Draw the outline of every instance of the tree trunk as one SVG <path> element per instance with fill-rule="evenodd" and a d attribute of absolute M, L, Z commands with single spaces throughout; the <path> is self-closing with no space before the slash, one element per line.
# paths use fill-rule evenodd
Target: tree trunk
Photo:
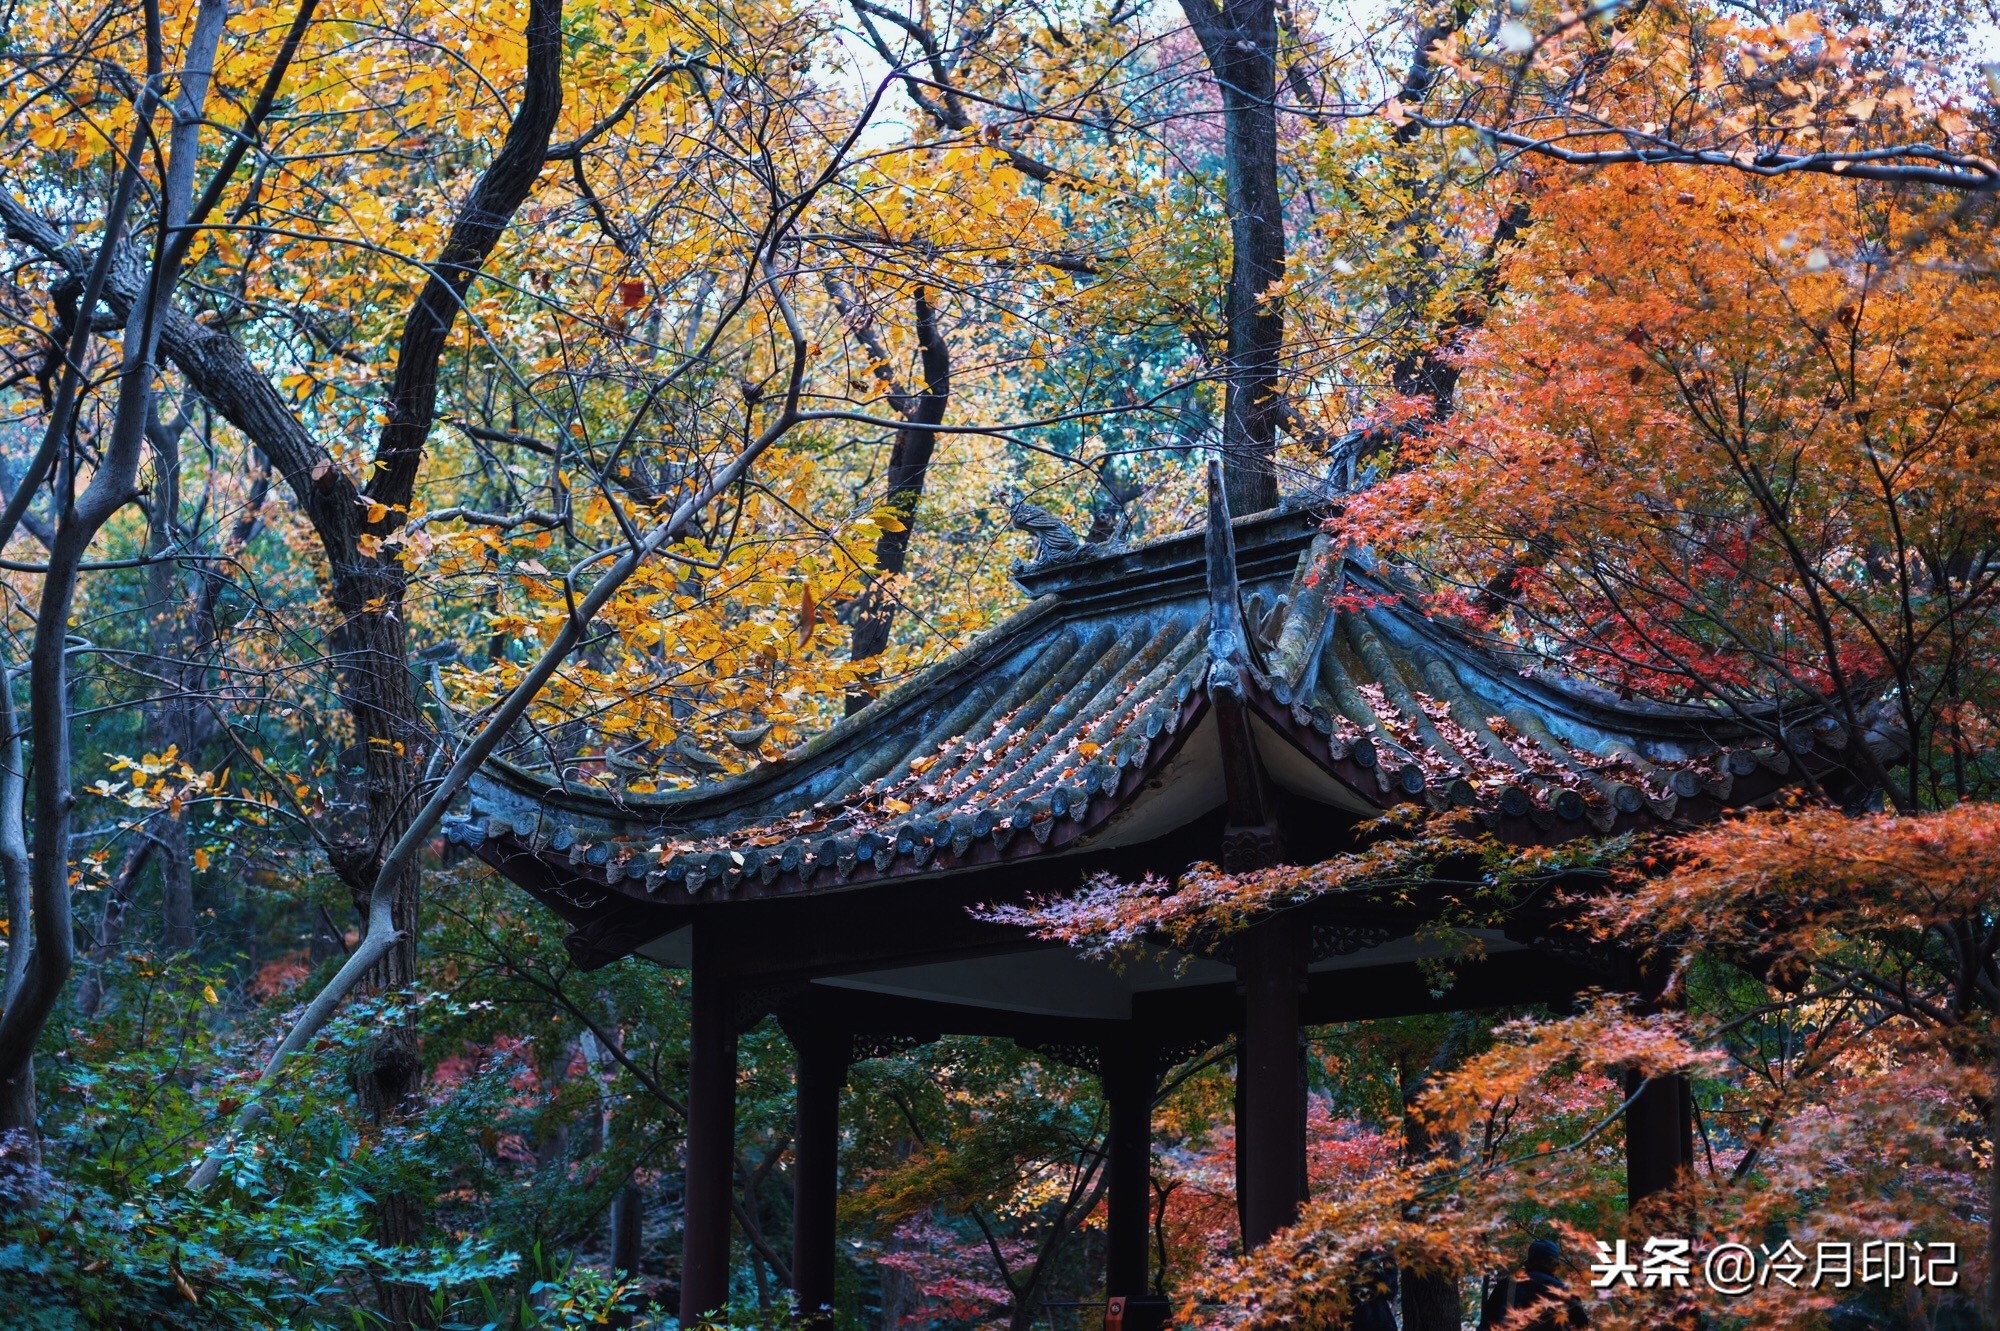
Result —
<path fill-rule="evenodd" d="M 919 1303 L 918 1291 L 912 1278 L 900 1267 L 884 1264 L 877 1267 L 880 1291 L 878 1331 L 901 1331 L 904 1321 L 914 1313 Z M 898 1133 L 891 1143 L 891 1154 L 898 1163 L 906 1161 L 915 1151 L 917 1143 L 908 1133 Z M 897 1236 L 892 1233 L 888 1240 L 889 1246 L 897 1246 Z"/>
<path fill-rule="evenodd" d="M 1453 1276 L 1437 1274 L 1420 1275 L 1405 1273 L 1401 1276 L 1402 1331 L 1460 1331 L 1462 1324 L 1462 1293 L 1458 1279 Z"/>
<path fill-rule="evenodd" d="M 608 1234 L 608 1265 L 613 1281 L 630 1283 L 638 1280 L 643 1247 L 644 1227 L 644 1192 L 635 1182 L 628 1180 L 617 1193 L 610 1208 Z M 608 1324 L 614 1327 L 631 1326 L 634 1314 L 631 1310 L 621 1309 L 612 1313 Z"/>
<path fill-rule="evenodd" d="M 333 603 L 340 617 L 331 637 L 342 696 L 363 749 L 367 814 L 366 879 L 371 885 L 420 808 L 425 733 L 409 656 L 404 610 L 408 577 L 393 548 L 365 554 L 363 537 L 391 538 L 409 510 L 436 413 L 440 366 L 448 338 L 475 279 L 540 175 L 561 106 L 561 0 L 531 0 L 525 28 L 527 55 L 523 96 L 502 145 L 456 213 L 450 233 L 404 320 L 386 416 L 362 493 L 370 508 L 330 514 L 316 476 L 287 475 L 296 489 L 304 481 L 329 555 Z M 422 1072 L 416 1031 L 400 1023 L 387 1026 L 373 1040 L 356 1072 L 357 1093 L 365 1111 L 384 1122 L 403 1112 Z M 416 983 L 420 875 L 416 857 L 409 858 L 390 884 L 395 943 L 365 980 L 377 991 L 401 989 Z M 388 1244 L 415 1242 L 423 1224 L 422 1206 L 414 1196 L 398 1193 L 376 1198 L 377 1238 Z M 393 1326 L 412 1325 L 426 1303 L 421 1287 L 384 1282 L 383 1311 Z M 383 517 L 366 517 L 379 504 Z"/>
<path fill-rule="evenodd" d="M 881 1297 L 877 1331 L 902 1331 L 903 1322 L 912 1315 L 917 1304 L 917 1294 L 913 1280 L 898 1267 L 882 1266 L 879 1270 Z"/>
<path fill-rule="evenodd" d="M 411 672 L 402 609 L 407 582 L 400 569 L 380 560 L 349 553 L 335 562 L 332 599 L 342 619 L 332 635 L 333 656 L 338 665 L 340 694 L 354 724 L 362 765 L 366 817 L 364 866 L 354 878 L 369 885 L 387 850 L 407 830 L 417 805 L 417 786 L 424 746 L 424 725 Z M 381 991 L 415 983 L 419 872 L 413 864 L 400 875 L 395 885 L 394 921 L 400 933 L 396 945 L 372 973 L 371 985 Z M 365 894 L 356 907 L 365 913 Z"/>
<path fill-rule="evenodd" d="M 195 701 L 203 680 L 195 658 L 204 645 L 197 617 L 188 613 L 180 563 L 165 557 L 180 542 L 181 470 L 179 440 L 184 424 L 161 422 L 157 406 L 148 414 L 147 433 L 154 459 L 148 549 L 157 561 L 147 566 L 147 627 L 150 685 L 143 713 L 148 747 L 156 755 L 174 751 L 183 763 L 196 764 Z M 167 955 L 191 950 L 195 943 L 192 867 L 186 823 L 186 806 L 165 812 L 149 830 L 155 838 L 162 893 L 161 949 Z"/>
<path fill-rule="evenodd" d="M 131 903 L 130 897 L 139 875 L 149 864 L 158 844 L 153 837 L 143 833 L 129 851 L 110 889 L 104 893 L 105 901 L 95 940 L 88 955 L 85 973 L 78 986 L 75 1002 L 78 1016 L 87 1021 L 97 1016 L 103 998 L 103 969 L 120 944 Z"/>
<path fill-rule="evenodd" d="M 926 289 L 919 287 L 913 299 L 924 387 L 915 397 L 902 397 L 902 415 L 911 425 L 897 432 L 888 469 L 885 509 L 899 521 L 900 529 L 881 531 L 875 549 L 876 571 L 858 602 L 851 642 L 851 658 L 857 662 L 878 656 L 888 647 L 896 606 L 884 583 L 903 573 L 937 436 L 928 426 L 941 423 L 950 394 L 950 357 Z M 868 704 L 873 694 L 857 687 L 847 695 L 846 710 L 850 715 Z"/>
<path fill-rule="evenodd" d="M 1417 1100 L 1430 1081 L 1456 1060 L 1465 1021 L 1455 1019 L 1451 1030 L 1427 1064 L 1419 1068 L 1408 1058 L 1398 1070 L 1403 1111 L 1403 1158 L 1413 1164 L 1440 1152 L 1455 1155 L 1459 1144 L 1455 1138 L 1434 1136 L 1415 1111 Z M 1399 1272 L 1403 1331 L 1460 1331 L 1462 1323 L 1462 1287 L 1456 1271 L 1421 1272 L 1405 1268 Z"/>
<path fill-rule="evenodd" d="M 614 1278 L 631 1279 L 638 1276 L 643 1246 L 644 1192 L 635 1182 L 628 1181 L 619 1191 L 610 1207 L 609 1228 L 609 1265 Z"/>
<path fill-rule="evenodd" d="M 179 815 L 168 814 L 159 828 L 162 902 L 161 949 L 168 955 L 190 952 L 196 941 L 193 871 L 188 831 L 184 812 Z"/>
<path fill-rule="evenodd" d="M 1286 264 L 1286 240 L 1277 169 L 1276 65 L 1278 34 L 1273 0 L 1182 0 L 1182 7 L 1203 48 L 1222 95 L 1225 130 L 1225 159 L 1232 253 L 1226 308 L 1227 344 L 1223 450 L 1226 492 L 1231 512 L 1244 516 L 1277 504 L 1276 439 L 1282 408 L 1280 377 L 1283 342 L 1282 295 Z"/>
<path fill-rule="evenodd" d="M 37 1134 L 37 1101 L 33 1062 L 31 1057 L 17 1075 L 0 1079 L 0 1177 L 10 1177 L 22 1172 L 23 1168 L 39 1164 L 39 1142 Z"/>
<path fill-rule="evenodd" d="M 1987 1249 L 1987 1286 L 1985 1300 L 1985 1311 L 1988 1326 L 2000 1324 L 2000 1151 L 1996 1151 L 1994 1160 L 1989 1169 L 1989 1191 Z M 1990 1141 L 2000 1143 L 2000 1044 L 1996 1046 L 1990 1062 L 1994 1083 L 1989 1090 L 1989 1107 L 1988 1114 Z"/>
<path fill-rule="evenodd" d="M 0 1011 L 13 1006 L 16 994 L 26 982 L 33 934 L 31 872 L 23 818 L 26 778 L 23 747 L 14 702 L 11 676 L 0 660 L 0 880 L 4 881 L 8 913 L 8 948 L 4 975 L 0 975 Z M 39 1155 L 35 1129 L 37 1121 L 32 1055 L 23 1068 L 10 1075 L 0 1071 L 0 1175 L 16 1173 L 15 1165 L 38 1163 Z"/>
<path fill-rule="evenodd" d="M 1462 1324 L 1462 1293 L 1460 1280 L 1456 1272 L 1422 1272 L 1406 1269 L 1399 1273 L 1403 1331 L 1459 1331 Z M 1449 1150 L 1453 1144 L 1435 1139 L 1411 1110 L 1424 1081 L 1418 1080 L 1415 1085 L 1405 1085 L 1404 1154 L 1407 1161 L 1418 1161 L 1441 1149 Z"/>
<path fill-rule="evenodd" d="M 371 882 L 387 850 L 401 838 L 421 801 L 422 720 L 410 669 L 402 615 L 405 581 L 400 568 L 355 555 L 335 564 L 334 601 L 343 618 L 332 637 L 343 699 L 353 718 L 363 752 L 367 844 L 361 881 Z M 352 1075 L 360 1107 L 376 1124 L 389 1125 L 405 1115 L 423 1068 L 417 1032 L 405 1022 L 384 1023 L 357 1059 Z M 419 870 L 413 859 L 395 880 L 392 913 L 398 939 L 363 983 L 365 989 L 392 993 L 416 982 Z M 418 1197 L 401 1191 L 380 1193 L 373 1201 L 374 1239 L 385 1245 L 412 1245 L 420 1239 L 426 1211 Z M 378 1309 L 391 1327 L 417 1326 L 428 1305 L 424 1289 L 389 1278 L 377 1282 Z M 366 896 L 356 902 L 365 919 Z"/>

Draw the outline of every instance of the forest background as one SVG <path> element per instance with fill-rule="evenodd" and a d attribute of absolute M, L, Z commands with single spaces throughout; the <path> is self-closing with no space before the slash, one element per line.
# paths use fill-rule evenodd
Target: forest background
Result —
<path fill-rule="evenodd" d="M 685 785 L 783 751 L 1007 614 L 1023 500 L 1103 544 L 1187 526 L 1206 457 L 1222 455 L 1236 512 L 1299 502 L 1423 582 L 1437 606 L 1611 686 L 1732 707 L 1771 696 L 1816 698 L 1848 729 L 1903 737 L 1865 810 L 1799 802 L 1670 841 L 1592 844 L 1564 862 L 1601 880 L 1595 927 L 1658 942 L 1673 1010 L 1527 1011 L 1315 1031 L 1311 1205 L 1298 1228 L 1258 1254 L 1235 1250 L 1229 1046 L 1178 1068 L 1156 1105 L 1156 1269 L 1187 1325 L 1340 1325 L 1386 1264 L 1411 1331 L 1455 1328 L 1534 1233 L 1587 1245 L 1627 1232 L 1615 1123 L 1628 1075 L 1692 1072 L 1702 1133 L 1697 1168 L 1654 1216 L 1713 1235 L 1957 1242 L 1959 1286 L 1755 1291 L 1725 1311 L 1752 1326 L 1990 1326 L 2000 1287 L 1993 1124 L 2000 1113 L 2000 829 L 1992 799 L 2000 516 L 1997 77 L 1972 57 L 1994 15 L 1948 2 L 1311 4 L 550 0 L 26 3 L 3 10 L 0 330 L 0 874 L 7 890 L 0 1107 L 0 1320 L 10 1327 L 648 1325 L 674 1304 L 686 1027 L 682 978 L 630 961 L 590 974 L 569 965 L 553 918 L 433 835 L 468 772 L 499 745 L 555 730 L 584 739 L 598 778 L 636 792 Z M 1101 1289 L 1102 1106 L 1092 1079 L 1002 1043 L 950 1041 L 858 1064 L 844 1105 L 841 1327 L 1071 1325 Z M 1238 924 L 1268 902 L 1472 862 L 1500 889 L 1546 870 L 1444 825 L 1386 825 L 1366 852 L 1314 869 L 1099 887 L 1036 922 L 1082 947 Z M 786 1312 L 790 1052 L 773 1028 L 747 1038 L 739 1100 L 736 1323 L 781 1324 Z M 1699 1290 L 1639 1290 L 1600 1304 L 1599 1325 L 1659 1326 L 1715 1315 Z"/>

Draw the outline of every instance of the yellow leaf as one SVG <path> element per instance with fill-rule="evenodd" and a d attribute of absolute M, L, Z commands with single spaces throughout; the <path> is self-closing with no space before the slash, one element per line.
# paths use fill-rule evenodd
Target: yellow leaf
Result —
<path fill-rule="evenodd" d="M 210 1004 L 215 1004 L 219 1002 L 219 997 L 211 984 L 204 983 L 202 990 L 203 996 L 205 1001 Z"/>
<path fill-rule="evenodd" d="M 210 860 L 210 853 L 206 848 L 198 847 L 192 851 L 192 857 L 195 868 L 199 871 L 205 871 L 209 868 Z"/>

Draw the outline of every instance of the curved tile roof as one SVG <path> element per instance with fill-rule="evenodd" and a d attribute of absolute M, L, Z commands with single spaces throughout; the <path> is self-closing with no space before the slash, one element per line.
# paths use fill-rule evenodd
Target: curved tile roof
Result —
<path fill-rule="evenodd" d="M 673 794 L 623 794 L 494 762 L 475 784 L 470 814 L 447 821 L 446 836 L 498 863 L 531 854 L 555 879 L 663 904 L 844 889 L 884 878 L 935 875 L 1088 847 L 1140 803 L 1225 691 L 1341 790 L 1346 807 L 1384 809 L 1409 801 L 1474 809 L 1501 836 L 1533 842 L 1697 817 L 1768 795 L 1801 764 L 1836 769 L 1846 730 L 1832 719 L 1629 700 L 1551 671 L 1500 641 L 1423 612 L 1410 593 L 1365 555 L 1337 552 L 1306 514 L 1281 510 L 1127 549 L 1019 572 L 1033 603 L 962 650 L 781 759 Z"/>

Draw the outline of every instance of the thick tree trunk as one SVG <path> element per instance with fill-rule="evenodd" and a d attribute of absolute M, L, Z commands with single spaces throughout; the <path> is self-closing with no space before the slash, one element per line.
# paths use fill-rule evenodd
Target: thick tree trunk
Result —
<path fill-rule="evenodd" d="M 180 426 L 161 424 L 155 411 L 147 429 L 155 458 L 149 548 L 158 561 L 147 567 L 147 632 L 152 682 L 144 713 L 148 748 L 157 755 L 175 751 L 182 762 L 197 765 L 195 701 L 203 675 L 194 658 L 203 646 L 201 628 L 188 613 L 179 563 L 163 557 L 180 541 L 181 471 L 178 446 Z M 150 829 L 160 869 L 162 920 L 160 939 L 164 954 L 191 951 L 195 943 L 192 865 L 186 821 L 189 811 L 185 807 L 162 814 Z"/>
<path fill-rule="evenodd" d="M 1403 1274 L 1401 1278 L 1402 1331 L 1459 1331 L 1462 1326 L 1462 1292 L 1457 1277 L 1441 1274 Z"/>
<path fill-rule="evenodd" d="M 364 866 L 354 879 L 370 885 L 385 853 L 407 829 L 418 804 L 417 786 L 425 743 L 425 730 L 410 666 L 402 610 L 406 582 L 399 568 L 365 556 L 349 555 L 336 561 L 332 599 L 341 619 L 331 637 L 342 699 L 353 720 L 362 764 L 366 818 Z M 419 876 L 414 865 L 405 870 L 396 884 L 394 920 L 401 935 L 370 978 L 374 988 L 393 989 L 415 982 Z M 365 914 L 365 894 L 356 907 Z"/>
<path fill-rule="evenodd" d="M 1459 1144 L 1455 1138 L 1435 1136 L 1415 1111 L 1418 1100 L 1426 1086 L 1457 1059 L 1465 1024 L 1462 1018 L 1455 1021 L 1444 1042 L 1422 1068 L 1406 1059 L 1398 1071 L 1403 1112 L 1403 1155 L 1412 1165 L 1439 1153 L 1456 1154 Z M 1406 1268 L 1399 1272 L 1403 1331 L 1460 1331 L 1462 1323 L 1462 1286 L 1457 1271 L 1418 1271 Z"/>
<path fill-rule="evenodd" d="M 615 1278 L 630 1279 L 638 1276 L 643 1248 L 644 1192 L 635 1182 L 627 1182 L 619 1191 L 610 1207 L 608 1243 L 610 1268 Z"/>
<path fill-rule="evenodd" d="M 168 955 L 192 951 L 196 942 L 196 932 L 192 858 L 186 818 L 184 812 L 179 815 L 170 814 L 162 820 L 158 833 L 162 899 L 161 950 Z"/>
<path fill-rule="evenodd" d="M 422 720 L 410 669 L 402 616 L 404 580 L 399 569 L 359 556 L 336 563 L 333 600 L 343 619 L 332 635 L 342 694 L 363 749 L 367 844 L 359 881 L 370 883 L 388 848 L 399 841 L 421 801 Z M 358 1058 L 352 1074 L 359 1104 L 375 1123 L 388 1125 L 404 1115 L 423 1071 L 417 1032 L 404 1022 L 383 1024 Z M 416 983 L 419 869 L 412 860 L 395 880 L 392 914 L 399 937 L 363 985 L 378 992 L 392 992 Z M 387 1245 L 410 1245 L 420 1240 L 426 1211 L 418 1198 L 406 1192 L 383 1192 L 374 1199 L 375 1240 Z M 417 1326 L 428 1302 L 424 1289 L 385 1278 L 377 1285 L 378 1308 L 390 1326 Z M 357 898 L 357 911 L 366 918 L 366 893 Z"/>
<path fill-rule="evenodd" d="M 909 1276 L 898 1267 L 882 1266 L 879 1270 L 881 1296 L 877 1325 L 878 1331 L 904 1331 L 904 1324 L 917 1307 L 918 1295 L 914 1283 Z"/>
<path fill-rule="evenodd" d="M 1261 511 L 1277 503 L 1276 442 L 1282 407 L 1280 378 L 1283 343 L 1282 297 L 1287 248 L 1277 168 L 1276 60 L 1278 32 L 1273 0 L 1182 0 L 1182 7 L 1203 48 L 1222 95 L 1232 260 L 1226 304 L 1227 345 L 1224 438 L 1225 485 L 1231 512 L 1241 515 Z"/>
<path fill-rule="evenodd" d="M 327 512 L 339 499 L 320 492 L 317 469 L 302 478 L 288 466 L 288 480 L 305 490 L 332 564 L 331 593 L 339 620 L 331 636 L 343 699 L 353 718 L 365 773 L 367 817 L 366 880 L 372 884 L 422 804 L 424 729 L 409 657 L 404 611 L 407 577 L 392 548 L 378 555 L 363 553 L 364 536 L 388 539 L 408 512 L 435 417 L 442 353 L 471 286 L 546 164 L 548 144 L 561 108 L 561 0 L 531 0 L 525 30 L 527 56 L 523 97 L 500 149 L 460 207 L 428 279 L 405 317 L 385 419 L 361 497 L 385 513 L 372 521 L 351 500 L 343 513 Z M 365 1110 L 384 1122 L 403 1111 L 420 1078 L 421 1062 L 415 1031 L 397 1023 L 375 1037 L 356 1071 L 357 1094 Z M 366 980 L 379 990 L 400 989 L 416 982 L 420 874 L 412 856 L 390 884 L 395 942 Z M 422 1227 L 422 1208 L 413 1196 L 390 1195 L 377 1198 L 378 1238 L 389 1243 L 412 1243 Z M 412 1324 L 423 1303 L 421 1288 L 385 1282 L 383 1312 L 396 1327 Z"/>
<path fill-rule="evenodd" d="M 902 415 L 911 425 L 897 432 L 888 469 L 885 508 L 900 524 L 898 529 L 882 530 L 875 549 L 876 573 L 861 596 L 853 622 L 851 657 L 858 662 L 879 656 L 888 646 L 896 608 L 885 584 L 905 571 L 908 552 L 936 441 L 936 431 L 922 427 L 940 424 L 948 404 L 950 389 L 950 356 L 927 292 L 919 287 L 913 299 L 923 381 L 922 391 L 912 397 L 902 397 Z M 867 705 L 873 695 L 869 690 L 855 689 L 847 696 L 846 709 L 849 715 Z"/>

